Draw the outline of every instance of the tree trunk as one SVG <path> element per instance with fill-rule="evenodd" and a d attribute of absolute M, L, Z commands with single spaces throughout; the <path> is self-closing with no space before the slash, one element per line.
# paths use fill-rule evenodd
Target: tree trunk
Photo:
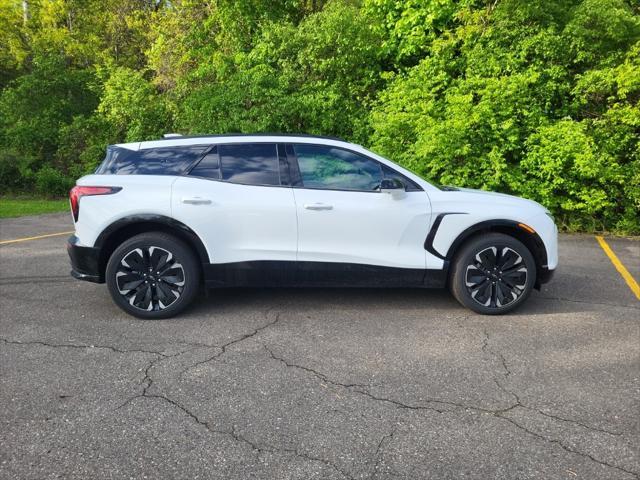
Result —
<path fill-rule="evenodd" d="M 30 17 L 29 8 L 29 4 L 28 0 L 23 0 L 22 2 L 23 16 L 23 22 L 25 25 L 28 21 Z"/>

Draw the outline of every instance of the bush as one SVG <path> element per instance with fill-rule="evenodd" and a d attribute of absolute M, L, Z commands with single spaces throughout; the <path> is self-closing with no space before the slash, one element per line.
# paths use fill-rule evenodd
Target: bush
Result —
<path fill-rule="evenodd" d="M 30 20 L 23 23 L 21 2 L 6 2 L 0 13 L 10 28 L 0 28 L 0 191 L 33 189 L 48 193 L 62 193 L 72 179 L 91 172 L 102 158 L 107 144 L 158 138 L 162 133 L 301 132 L 338 136 L 367 145 L 437 183 L 496 190 L 536 199 L 552 210 L 566 228 L 640 234 L 640 12 L 637 0 L 313 0 L 206 2 L 184 0 L 172 2 L 55 2 L 56 8 L 32 7 Z"/>
<path fill-rule="evenodd" d="M 22 164 L 15 153 L 8 151 L 0 151 L 0 193 L 3 194 L 19 191 L 27 190 L 32 187 L 31 179 L 20 171 L 19 165 Z"/>
<path fill-rule="evenodd" d="M 322 11 L 308 16 L 298 24 L 280 21 L 265 24 L 250 53 L 240 52 L 228 59 L 228 66 L 204 74 L 185 78 L 179 86 L 179 90 L 187 92 L 179 103 L 178 126 L 188 131 L 221 133 L 228 132 L 258 132 L 262 131 L 301 132 L 341 136 L 362 141 L 366 139 L 367 114 L 375 92 L 381 84 L 380 75 L 380 53 L 377 48 L 382 38 L 370 28 L 370 20 L 356 7 L 335 2 L 327 5 Z"/>
<path fill-rule="evenodd" d="M 640 20 L 623 0 L 576 0 L 572 9 L 562 0 L 536 1 L 506 0 L 487 10 L 462 7 L 443 34 L 429 37 L 428 54 L 415 65 L 389 76 L 387 87 L 381 91 L 370 115 L 373 147 L 436 183 L 450 184 L 503 191 L 536 199 L 554 212 L 569 229 L 606 230 L 640 234 L 639 138 L 640 134 Z M 375 0 L 378 9 L 392 8 L 391 17 L 407 18 L 398 9 L 415 9 L 416 5 Z M 400 56 L 408 52 L 402 42 L 397 42 Z M 594 16 L 594 12 L 606 19 L 606 26 Z"/>
<path fill-rule="evenodd" d="M 172 121 L 171 111 L 164 97 L 160 97 L 154 86 L 144 78 L 141 72 L 136 71 L 123 67 L 118 67 L 110 71 L 104 85 L 104 90 L 97 111 L 105 120 L 113 126 L 118 135 L 126 141 L 136 141 L 157 138 L 168 131 Z"/>
<path fill-rule="evenodd" d="M 76 115 L 87 114 L 94 110 L 97 104 L 97 98 L 88 87 L 93 77 L 89 70 L 66 69 L 64 59 L 53 57 L 37 58 L 32 71 L 18 78 L 0 93 L 0 149 L 8 149 L 16 153 L 22 172 L 37 170 L 42 165 L 51 162 L 57 149 L 59 130 Z"/>
<path fill-rule="evenodd" d="M 59 145 L 53 166 L 69 177 L 76 178 L 93 172 L 105 156 L 106 146 L 118 142 L 118 137 L 115 127 L 101 115 L 95 114 L 89 117 L 83 116 L 76 116 L 69 125 L 65 125 L 60 131 Z"/>
<path fill-rule="evenodd" d="M 75 179 L 66 176 L 61 172 L 49 166 L 45 166 L 35 173 L 35 184 L 36 190 L 39 194 L 50 197 L 54 197 L 65 196 L 75 183 Z"/>

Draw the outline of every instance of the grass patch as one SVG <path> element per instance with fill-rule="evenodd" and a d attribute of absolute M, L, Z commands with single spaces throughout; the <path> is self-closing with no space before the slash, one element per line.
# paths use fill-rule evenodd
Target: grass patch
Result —
<path fill-rule="evenodd" d="M 0 218 L 9 218 L 30 215 L 61 212 L 69 210 L 69 203 L 67 199 L 56 199 L 9 197 L 0 197 Z"/>

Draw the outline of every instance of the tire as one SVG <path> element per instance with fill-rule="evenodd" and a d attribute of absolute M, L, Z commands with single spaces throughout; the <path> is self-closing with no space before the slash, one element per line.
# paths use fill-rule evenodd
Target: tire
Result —
<path fill-rule="evenodd" d="M 194 253 L 184 242 L 170 235 L 159 232 L 149 232 L 134 236 L 117 247 L 109 259 L 106 269 L 106 282 L 110 293 L 115 303 L 126 312 L 141 319 L 160 319 L 172 317 L 184 310 L 193 300 L 199 291 L 200 281 L 200 269 Z"/>
<path fill-rule="evenodd" d="M 507 313 L 521 305 L 530 294 L 536 280 L 536 263 L 531 253 L 523 243 L 510 236 L 498 233 L 492 233 L 472 238 L 464 244 L 456 255 L 452 267 L 450 282 L 451 291 L 460 304 L 478 313 L 492 315 Z"/>

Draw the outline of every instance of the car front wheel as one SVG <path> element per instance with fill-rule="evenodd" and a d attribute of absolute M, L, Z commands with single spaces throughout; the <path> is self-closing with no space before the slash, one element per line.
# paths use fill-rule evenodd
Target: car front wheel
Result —
<path fill-rule="evenodd" d="M 200 273 L 195 256 L 185 244 L 173 236 L 158 232 L 151 232 L 137 235 L 124 242 L 112 254 L 106 267 L 106 279 L 109 291 L 116 304 L 127 313 L 143 319 L 157 319 L 166 318 L 176 315 L 189 305 L 196 295 L 199 288 Z"/>
<path fill-rule="evenodd" d="M 529 295 L 536 279 L 536 266 L 532 254 L 522 242 L 510 236 L 498 233 L 491 233 L 473 238 L 462 247 L 454 260 L 450 286 L 454 297 L 463 305 L 478 313 L 485 314 L 500 314 L 509 312 L 523 303 Z"/>

